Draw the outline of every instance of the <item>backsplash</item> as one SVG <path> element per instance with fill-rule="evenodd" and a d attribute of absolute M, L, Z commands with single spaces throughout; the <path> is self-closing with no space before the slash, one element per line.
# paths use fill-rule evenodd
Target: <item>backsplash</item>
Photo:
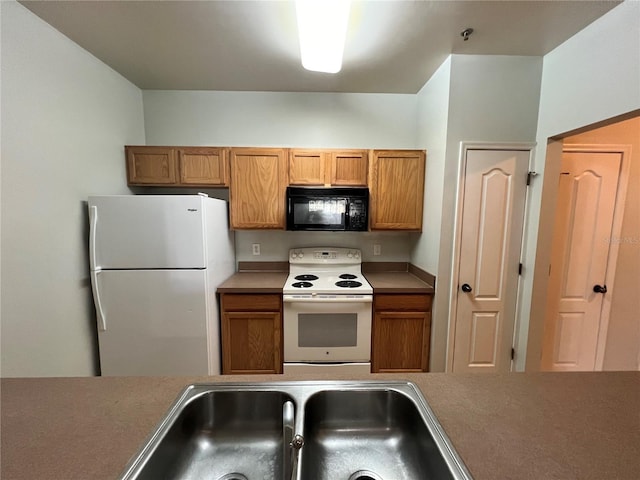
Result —
<path fill-rule="evenodd" d="M 397 232 L 319 232 L 267 231 L 239 230 L 235 232 L 236 261 L 287 261 L 289 249 L 299 247 L 336 247 L 357 248 L 361 250 L 364 262 L 386 261 L 409 262 L 412 248 L 417 233 Z M 253 244 L 260 244 L 260 255 L 252 255 Z M 374 255 L 374 245 L 380 245 L 380 255 Z"/>

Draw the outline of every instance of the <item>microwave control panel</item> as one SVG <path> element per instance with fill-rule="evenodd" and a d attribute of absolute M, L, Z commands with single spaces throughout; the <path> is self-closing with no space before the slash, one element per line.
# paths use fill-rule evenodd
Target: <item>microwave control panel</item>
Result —
<path fill-rule="evenodd" d="M 367 226 L 367 209 L 366 202 L 362 200 L 351 200 L 349 207 L 349 225 L 351 230 L 358 230 L 362 229 L 366 230 Z"/>

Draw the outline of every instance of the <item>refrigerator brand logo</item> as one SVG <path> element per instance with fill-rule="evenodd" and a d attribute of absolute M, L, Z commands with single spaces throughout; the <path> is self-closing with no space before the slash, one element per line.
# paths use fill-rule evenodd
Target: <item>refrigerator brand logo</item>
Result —
<path fill-rule="evenodd" d="M 192 208 L 188 208 L 187 210 L 190 212 L 196 212 L 199 210 Z"/>

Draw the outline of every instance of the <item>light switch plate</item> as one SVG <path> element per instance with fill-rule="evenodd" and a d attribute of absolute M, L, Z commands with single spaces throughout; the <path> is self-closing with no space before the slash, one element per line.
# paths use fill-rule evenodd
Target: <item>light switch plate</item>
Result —
<path fill-rule="evenodd" d="M 258 256 L 261 255 L 261 246 L 259 243 L 256 243 L 252 244 L 252 253 L 254 256 Z"/>
<path fill-rule="evenodd" d="M 374 256 L 378 256 L 381 255 L 381 245 L 379 244 L 374 244 L 373 247 L 373 254 Z"/>

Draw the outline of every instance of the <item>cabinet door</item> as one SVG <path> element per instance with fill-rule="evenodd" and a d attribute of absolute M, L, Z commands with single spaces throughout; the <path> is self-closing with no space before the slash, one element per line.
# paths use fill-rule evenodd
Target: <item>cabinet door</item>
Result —
<path fill-rule="evenodd" d="M 180 183 L 184 185 L 203 186 L 228 186 L 228 174 L 226 160 L 225 149 L 221 148 L 211 148 L 205 147 L 201 148 L 191 147 L 178 149 L 179 159 Z"/>
<path fill-rule="evenodd" d="M 326 153 L 318 150 L 306 150 L 294 149 L 289 151 L 289 185 L 315 185 L 319 186 L 326 184 Z"/>
<path fill-rule="evenodd" d="M 223 353 L 222 374 L 230 374 L 282 373 L 281 338 L 281 316 L 279 312 L 224 312 L 222 316 L 222 349 Z"/>
<path fill-rule="evenodd" d="M 125 148 L 127 164 L 127 177 L 128 185 L 173 185 L 177 183 L 177 162 L 175 149 L 168 147 L 126 146 Z"/>
<path fill-rule="evenodd" d="M 268 149 L 234 148 L 230 150 L 231 181 L 230 186 L 230 207 L 231 227 L 237 229 L 285 229 L 285 192 L 287 183 L 286 160 L 286 149 Z"/>
<path fill-rule="evenodd" d="M 421 231 L 422 227 L 422 218 L 424 189 L 425 151 L 373 151 L 370 179 L 370 226 L 372 230 L 398 230 Z"/>
<path fill-rule="evenodd" d="M 372 373 L 393 372 L 411 372 L 428 371 L 428 364 L 430 329 L 430 312 L 376 312 L 374 316 L 373 331 L 372 366 Z"/>
<path fill-rule="evenodd" d="M 349 150 L 345 151 L 334 151 L 330 153 L 331 163 L 330 169 L 331 173 L 330 184 L 338 186 L 367 186 L 368 172 L 368 151 L 364 150 Z"/>

